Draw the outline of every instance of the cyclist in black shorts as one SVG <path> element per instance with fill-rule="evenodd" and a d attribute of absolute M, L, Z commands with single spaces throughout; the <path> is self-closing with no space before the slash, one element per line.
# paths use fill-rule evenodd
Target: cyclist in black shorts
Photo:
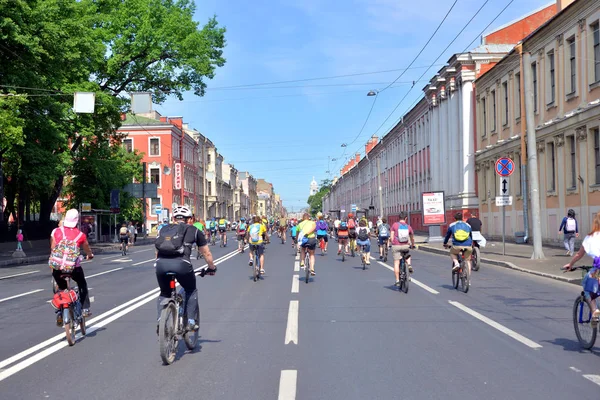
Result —
<path fill-rule="evenodd" d="M 127 250 L 128 252 L 129 232 L 127 228 L 126 223 L 122 223 L 122 225 L 119 231 L 119 240 L 121 244 L 121 250 L 123 250 L 123 245 L 126 252 Z"/>

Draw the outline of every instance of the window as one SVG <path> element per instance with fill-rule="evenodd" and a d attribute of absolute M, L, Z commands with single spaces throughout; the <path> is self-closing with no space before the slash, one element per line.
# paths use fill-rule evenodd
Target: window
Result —
<path fill-rule="evenodd" d="M 547 54 L 548 60 L 548 65 L 549 79 L 550 87 L 549 100 L 548 104 L 553 104 L 555 101 L 555 91 L 556 87 L 555 78 L 555 60 L 554 53 L 553 51 Z"/>
<path fill-rule="evenodd" d="M 600 184 L 600 128 L 596 128 L 592 130 L 594 139 L 594 149 L 595 169 L 595 184 Z"/>
<path fill-rule="evenodd" d="M 569 147 L 570 155 L 570 188 L 572 189 L 576 188 L 577 184 L 577 180 L 576 157 L 576 147 L 575 136 L 568 136 Z"/>
<path fill-rule="evenodd" d="M 151 210 L 153 210 L 155 205 L 157 205 L 161 204 L 160 198 L 151 198 Z"/>
<path fill-rule="evenodd" d="M 555 157 L 555 146 L 553 142 L 549 142 L 547 146 L 548 150 L 547 152 L 548 156 L 548 172 L 547 176 L 549 180 L 548 183 L 548 191 L 555 191 L 556 187 L 555 183 L 556 183 Z"/>
<path fill-rule="evenodd" d="M 150 141 L 150 156 L 159 156 L 160 154 L 160 139 L 158 138 L 151 138 Z"/>
<path fill-rule="evenodd" d="M 150 168 L 150 183 L 154 183 L 160 186 L 160 168 Z"/>
<path fill-rule="evenodd" d="M 597 22 L 591 26 L 593 33 L 593 44 L 594 54 L 593 58 L 594 62 L 594 72 L 595 82 L 600 82 L 600 26 L 599 22 Z"/>
<path fill-rule="evenodd" d="M 503 125 L 507 125 L 508 123 L 508 113 L 509 115 L 508 109 L 509 105 L 508 98 L 508 83 L 503 81 L 502 85 L 504 98 L 504 103 L 503 116 L 504 114 L 503 121 Z"/>
<path fill-rule="evenodd" d="M 491 130 L 493 133 L 496 129 L 496 91 L 491 91 L 492 103 L 492 123 Z"/>
<path fill-rule="evenodd" d="M 124 149 L 129 153 L 133 152 L 133 139 L 129 138 L 127 139 L 123 139 L 122 144 Z"/>
<path fill-rule="evenodd" d="M 212 196 L 212 182 L 207 182 L 207 188 L 208 196 Z"/>
<path fill-rule="evenodd" d="M 210 165 L 211 163 L 211 154 L 209 153 L 207 153 L 207 164 Z"/>
<path fill-rule="evenodd" d="M 575 36 L 567 40 L 569 56 L 569 94 L 575 93 L 576 89 L 576 49 Z"/>
<path fill-rule="evenodd" d="M 537 68 L 536 63 L 532 63 L 531 67 L 532 77 L 533 86 L 534 106 L 534 112 L 538 111 L 538 97 L 537 76 Z"/>
<path fill-rule="evenodd" d="M 515 114 L 516 118 L 520 118 L 521 116 L 521 90 L 520 73 L 516 73 L 518 74 L 515 74 L 516 97 L 515 106 Z"/>

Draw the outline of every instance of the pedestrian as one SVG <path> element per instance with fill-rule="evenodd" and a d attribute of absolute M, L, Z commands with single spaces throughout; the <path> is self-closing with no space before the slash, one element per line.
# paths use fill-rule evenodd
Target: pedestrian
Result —
<path fill-rule="evenodd" d="M 129 224 L 128 228 L 130 245 L 133 246 L 134 242 L 134 238 L 136 230 L 135 225 L 134 227 L 133 221 L 130 221 Z"/>
<path fill-rule="evenodd" d="M 16 234 L 17 244 L 17 251 L 23 251 L 22 247 L 22 243 L 24 239 L 24 237 L 21 229 L 19 229 L 17 235 Z"/>
<path fill-rule="evenodd" d="M 135 227 L 134 236 L 134 244 L 136 243 L 138 234 L 139 232 L 139 226 L 137 223 L 133 226 Z"/>
<path fill-rule="evenodd" d="M 569 209 L 566 216 L 563 219 L 559 228 L 559 234 L 562 233 L 564 234 L 564 246 L 567 251 L 567 256 L 572 256 L 575 254 L 574 250 L 575 242 L 575 238 L 579 237 L 578 225 L 577 221 L 575 217 L 575 212 L 573 209 Z"/>

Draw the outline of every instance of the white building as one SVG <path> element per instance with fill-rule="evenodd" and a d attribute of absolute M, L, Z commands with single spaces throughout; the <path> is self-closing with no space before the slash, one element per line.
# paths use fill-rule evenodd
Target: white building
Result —
<path fill-rule="evenodd" d="M 312 196 L 316 194 L 319 190 L 318 184 L 313 175 L 313 179 L 310 185 L 310 196 Z"/>

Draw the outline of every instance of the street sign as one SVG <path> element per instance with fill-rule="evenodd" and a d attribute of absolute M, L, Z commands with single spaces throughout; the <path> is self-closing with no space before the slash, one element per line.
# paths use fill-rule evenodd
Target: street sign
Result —
<path fill-rule="evenodd" d="M 511 175 L 514 171 L 515 168 L 513 160 L 507 157 L 502 157 L 497 160 L 495 164 L 495 168 L 496 174 L 503 177 L 507 177 Z"/>
<path fill-rule="evenodd" d="M 181 163 L 175 163 L 174 184 L 176 190 L 180 190 L 182 186 L 182 172 Z"/>
<path fill-rule="evenodd" d="M 153 207 L 154 213 L 156 214 L 160 214 L 162 210 L 162 205 L 160 204 L 155 204 Z"/>
<path fill-rule="evenodd" d="M 83 203 L 82 202 L 81 207 L 82 212 L 91 212 L 92 208 L 91 207 L 91 203 Z"/>
<path fill-rule="evenodd" d="M 142 183 L 133 183 L 126 185 L 122 190 L 128 193 L 133 197 L 142 199 L 144 190 Z M 145 198 L 157 198 L 158 189 L 158 185 L 155 183 L 145 183 Z"/>
<path fill-rule="evenodd" d="M 495 203 L 497 207 L 511 206 L 513 202 L 513 197 L 511 196 L 497 196 L 495 199 Z"/>
<path fill-rule="evenodd" d="M 498 181 L 499 183 L 499 188 L 498 193 L 503 197 L 509 196 L 510 192 L 509 187 L 509 178 L 507 177 L 500 177 Z"/>
<path fill-rule="evenodd" d="M 352 212 L 356 212 L 357 210 L 357 206 L 356 204 L 352 204 L 351 206 Z"/>

